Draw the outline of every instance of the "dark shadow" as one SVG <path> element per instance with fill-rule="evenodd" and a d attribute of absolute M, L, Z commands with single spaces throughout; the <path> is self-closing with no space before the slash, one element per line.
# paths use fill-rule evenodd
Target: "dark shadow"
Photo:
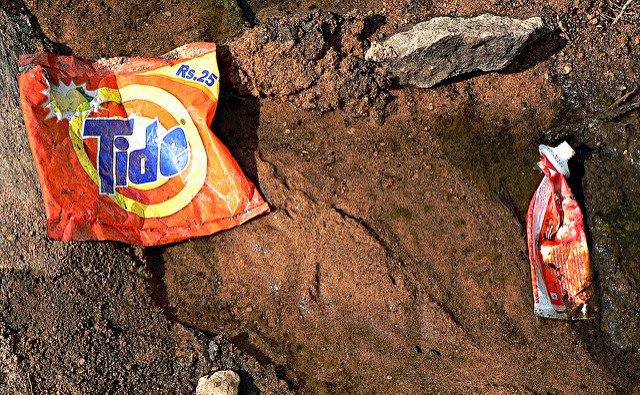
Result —
<path fill-rule="evenodd" d="M 258 98 L 239 96 L 227 90 L 221 92 L 212 127 L 214 133 L 231 152 L 248 178 L 259 188 L 259 178 L 256 159 L 259 141 L 257 131 L 259 126 L 260 110 L 260 103 Z"/>
<path fill-rule="evenodd" d="M 250 342 L 249 335 L 247 332 L 243 332 L 233 337 L 229 340 L 240 350 L 244 353 L 251 356 L 256 359 L 256 361 L 265 366 L 273 365 L 275 369 L 278 378 L 285 381 L 290 389 L 293 388 L 293 382 L 289 376 L 285 366 L 276 364 L 272 359 L 261 350 Z M 249 394 L 253 394 L 253 392 L 246 392 Z M 242 394 L 245 392 L 239 392 Z"/>
<path fill-rule="evenodd" d="M 154 303 L 161 309 L 168 320 L 174 322 L 179 322 L 174 309 L 170 305 L 166 285 L 164 279 L 166 271 L 163 255 L 165 248 L 164 246 L 160 247 L 147 247 L 144 251 L 144 260 L 148 266 L 144 267 L 147 271 L 146 279 L 150 287 L 150 296 Z"/>
<path fill-rule="evenodd" d="M 443 86 L 451 85 L 463 81 L 468 80 L 481 75 L 489 72 L 484 72 L 479 70 L 475 70 L 470 72 L 447 78 L 439 82 L 429 89 L 434 89 Z"/>
<path fill-rule="evenodd" d="M 241 96 L 251 96 L 251 90 L 246 81 L 242 81 L 239 77 L 240 70 L 238 66 L 234 61 L 230 48 L 226 44 L 217 45 L 217 59 L 220 71 L 220 84 L 224 92 L 232 93 Z"/>
<path fill-rule="evenodd" d="M 267 365 L 274 364 L 273 360 L 261 350 L 253 345 L 250 341 L 248 332 L 243 332 L 229 339 L 240 350 L 256 359 L 260 364 Z"/>
<path fill-rule="evenodd" d="M 216 334 L 204 330 L 198 326 L 194 327 L 189 323 L 182 321 L 176 312 L 176 309 L 170 305 L 165 279 L 166 269 L 166 264 L 162 255 L 167 247 L 166 245 L 157 247 L 148 247 L 144 249 L 144 256 L 142 261 L 147 265 L 144 268 L 144 278 L 149 285 L 150 289 L 149 293 L 152 300 L 155 305 L 160 308 L 166 319 L 170 322 L 179 324 L 189 331 L 199 342 L 202 348 L 202 353 L 207 356 L 209 342 L 215 338 Z M 132 256 L 134 262 L 139 262 L 140 260 Z"/>
<path fill-rule="evenodd" d="M 509 74 L 522 72 L 550 59 L 553 55 L 559 53 L 567 44 L 567 40 L 561 37 L 559 29 L 552 30 L 547 28 L 539 34 L 532 37 L 523 47 L 520 54 L 513 59 L 511 63 L 498 73 L 505 74 Z"/>
<path fill-rule="evenodd" d="M 593 155 L 593 149 L 584 143 L 580 143 L 574 142 L 570 137 L 569 142 L 574 149 L 575 153 L 574 157 L 569 162 L 570 177 L 566 180 L 582 212 L 583 216 L 584 229 L 587 240 L 588 247 L 590 251 L 594 251 L 594 245 L 589 220 L 590 214 L 585 201 L 584 181 L 585 173 L 585 164 Z M 591 306 L 591 315 L 597 318 L 582 326 L 590 329 L 599 327 L 601 319 L 600 312 L 595 310 L 595 306 L 601 306 L 602 296 L 599 288 L 600 280 L 599 276 L 600 270 L 593 266 L 595 262 L 591 261 L 593 295 L 590 302 Z"/>
<path fill-rule="evenodd" d="M 73 50 L 68 46 L 67 45 L 62 43 L 52 42 L 52 52 L 59 55 L 65 55 L 69 56 L 73 55 Z"/>
<path fill-rule="evenodd" d="M 257 23 L 256 15 L 252 8 L 247 0 L 237 0 L 237 3 L 241 11 L 244 20 L 252 27 L 256 25 Z"/>
<path fill-rule="evenodd" d="M 584 181 L 586 172 L 585 167 L 585 163 L 590 160 L 593 154 L 593 149 L 584 143 L 579 142 L 579 138 L 575 137 L 575 129 L 569 125 L 564 129 L 569 129 L 564 136 L 555 138 L 547 144 L 551 146 L 556 146 L 566 140 L 574 149 L 575 153 L 574 157 L 568 162 L 569 166 L 570 176 L 567 181 L 583 215 L 584 229 L 589 250 L 593 251 L 594 245 L 591 230 L 589 226 L 589 211 L 587 208 L 585 200 Z M 594 266 L 595 262 L 592 259 L 591 264 L 593 295 L 590 300 L 590 314 L 594 319 L 573 321 L 572 326 L 583 339 L 588 346 L 589 353 L 595 356 L 597 360 L 602 360 L 605 354 L 604 349 L 604 336 L 600 329 L 602 320 L 601 312 L 598 307 L 602 305 L 602 297 L 599 286 L 600 282 L 599 274 L 600 270 Z"/>
<path fill-rule="evenodd" d="M 567 139 L 577 153 L 569 162 L 570 176 L 567 181 L 579 205 L 584 217 L 584 227 L 589 249 L 592 255 L 591 264 L 593 295 L 590 300 L 591 307 L 590 312 L 593 319 L 573 322 L 572 327 L 583 340 L 587 351 L 598 362 L 615 374 L 619 374 L 615 367 L 618 360 L 608 344 L 607 336 L 603 329 L 603 313 L 607 309 L 603 304 L 602 281 L 601 274 L 604 269 L 600 266 L 606 263 L 599 259 L 593 259 L 594 244 L 590 226 L 590 213 L 586 206 L 584 186 L 585 164 L 593 155 L 593 149 L 585 144 L 572 141 L 574 137 L 570 135 Z M 624 393 L 621 388 L 616 388 L 615 393 Z M 563 141 L 558 139 L 557 143 Z"/>
<path fill-rule="evenodd" d="M 246 175 L 264 195 L 264 191 L 260 187 L 256 158 L 259 141 L 257 132 L 260 118 L 260 99 L 249 94 L 251 90 L 241 78 L 238 68 L 228 47 L 222 44 L 218 48 L 218 59 L 220 68 L 221 82 L 222 89 L 212 126 L 213 131 L 234 156 Z"/>
<path fill-rule="evenodd" d="M 370 39 L 381 27 L 387 23 L 387 18 L 383 15 L 378 14 L 374 14 L 364 18 L 364 26 L 361 32 L 358 37 L 362 41 Z"/>
<path fill-rule="evenodd" d="M 26 15 L 33 29 L 34 38 L 41 40 L 44 45 L 44 49 L 60 55 L 72 55 L 73 51 L 70 47 L 65 44 L 52 41 L 45 35 L 37 18 L 30 11 L 24 0 L 2 0 L 2 7 L 8 14 L 21 15 Z"/>
<path fill-rule="evenodd" d="M 585 120 L 578 122 L 565 115 L 560 122 L 566 122 L 546 132 L 545 144 L 555 145 L 565 140 L 574 148 L 576 155 L 569 161 L 570 175 L 568 182 L 584 216 L 585 230 L 588 245 L 591 252 L 591 268 L 594 291 L 591 301 L 592 320 L 572 322 L 572 327 L 582 339 L 591 358 L 614 375 L 623 378 L 627 383 L 616 389 L 617 393 L 627 393 L 629 384 L 638 380 L 637 369 L 629 368 L 640 361 L 640 357 L 635 357 L 633 352 L 623 353 L 613 344 L 608 325 L 611 321 L 606 318 L 605 314 L 616 314 L 614 306 L 604 299 L 604 282 L 617 280 L 611 273 L 619 269 L 612 268 L 621 264 L 620 256 L 635 256 L 635 254 L 623 251 L 620 243 L 625 243 L 616 238 L 621 234 L 614 229 L 612 234 L 603 240 L 602 225 L 598 225 L 596 218 L 602 218 L 603 214 L 610 215 L 610 207 L 618 207 L 619 212 L 629 212 L 634 209 L 628 201 L 619 201 L 615 192 L 608 190 L 618 184 L 610 180 L 627 176 L 633 181 L 633 173 L 627 173 L 613 163 L 607 163 L 613 159 L 603 154 L 603 150 L 582 142 L 590 141 L 589 132 L 585 130 Z M 594 241 L 593 232 L 596 226 L 600 227 L 600 241 Z M 628 188 L 627 180 L 618 180 L 620 189 Z M 613 200 L 610 206 L 603 207 L 602 202 L 607 199 Z M 597 198 L 595 194 L 604 194 L 608 198 Z M 593 159 L 596 163 L 588 164 Z M 619 224 L 613 221 L 614 227 Z M 605 190 L 597 191 L 600 187 Z"/>
<path fill-rule="evenodd" d="M 238 395 L 260 395 L 261 391 L 259 389 L 255 384 L 253 378 L 246 370 L 240 370 L 235 372 L 240 376 L 240 384 L 238 390 Z"/>
<path fill-rule="evenodd" d="M 168 321 L 180 324 L 197 338 L 202 347 L 202 352 L 207 356 L 209 343 L 216 340 L 216 334 L 203 329 L 196 322 L 195 325 L 182 321 L 174 308 L 170 306 L 165 280 L 166 267 L 163 256 L 166 246 L 160 247 L 147 247 L 144 251 L 144 258 L 146 273 L 145 277 L 150 287 L 150 295 L 153 301 L 162 311 Z M 285 366 L 278 365 L 266 354 L 260 349 L 251 343 L 247 332 L 243 332 L 233 337 L 229 338 L 229 342 L 244 354 L 251 356 L 260 364 L 264 366 L 273 365 L 278 379 L 284 380 L 289 388 L 293 388 L 292 380 L 288 377 L 288 372 Z M 251 374 L 244 370 L 236 371 L 240 377 L 239 395 L 260 395 L 261 391 L 257 387 Z"/>

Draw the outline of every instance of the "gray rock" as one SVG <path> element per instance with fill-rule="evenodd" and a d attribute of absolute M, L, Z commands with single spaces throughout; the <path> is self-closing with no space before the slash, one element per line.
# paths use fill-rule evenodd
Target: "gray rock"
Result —
<path fill-rule="evenodd" d="M 398 78 L 401 85 L 410 84 L 425 88 L 429 88 L 446 79 L 474 71 L 491 71 L 503 69 L 519 54 L 525 44 L 536 35 L 543 25 L 541 18 L 537 17 L 521 20 L 487 14 L 472 18 L 438 17 L 415 25 L 410 30 L 393 34 L 380 42 L 374 42 L 364 56 L 368 60 L 382 63 L 386 69 Z"/>
<path fill-rule="evenodd" d="M 39 28 L 28 13 L 16 5 L 10 3 L 0 8 L 0 128 L 3 137 L 0 143 L 0 234 L 0 251 L 4 251 L 0 262 L 0 268 L 31 269 L 41 272 L 55 273 L 56 262 L 49 258 L 37 259 L 34 255 L 49 248 L 40 244 L 33 250 L 29 249 L 29 239 L 22 236 L 33 230 L 44 232 L 45 218 L 36 173 L 26 135 L 19 103 L 19 92 L 17 79 L 18 69 L 18 59 L 20 55 L 50 49 L 49 44 L 42 36 Z"/>
<path fill-rule="evenodd" d="M 209 376 L 200 377 L 196 390 L 196 395 L 238 395 L 238 387 L 240 382 L 240 378 L 238 374 L 230 370 L 219 371 Z"/>
<path fill-rule="evenodd" d="M 29 15 L 21 10 L 16 6 L 10 6 L 5 9 L 4 6 L 0 11 L 0 60 L 0 99 L 7 100 L 16 107 L 19 105 L 19 92 L 16 77 L 18 70 L 18 55 L 25 54 L 50 49 L 47 43 L 41 35 L 37 27 L 33 25 L 33 22 Z"/>

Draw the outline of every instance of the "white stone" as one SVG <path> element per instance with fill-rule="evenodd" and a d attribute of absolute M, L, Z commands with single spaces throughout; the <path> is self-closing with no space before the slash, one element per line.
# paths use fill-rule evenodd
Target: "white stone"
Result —
<path fill-rule="evenodd" d="M 407 31 L 396 33 L 378 42 L 374 42 L 364 56 L 368 60 L 382 63 L 385 68 L 397 77 L 401 85 L 410 84 L 426 88 L 431 87 L 446 79 L 475 71 L 491 71 L 503 69 L 518 55 L 523 47 L 543 26 L 542 18 L 536 17 L 523 20 L 484 14 L 473 18 L 461 18 L 439 17 L 417 24 Z"/>
<path fill-rule="evenodd" d="M 240 382 L 240 378 L 238 374 L 229 370 L 224 371 L 220 371 L 208 376 L 204 376 L 199 379 L 196 391 L 196 395 L 238 395 L 238 387 Z"/>

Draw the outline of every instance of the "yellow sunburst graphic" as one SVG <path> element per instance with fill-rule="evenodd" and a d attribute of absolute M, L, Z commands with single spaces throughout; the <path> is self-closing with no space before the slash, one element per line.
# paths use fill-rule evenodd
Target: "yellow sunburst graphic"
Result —
<path fill-rule="evenodd" d="M 47 79 L 48 88 L 41 92 L 48 97 L 42 108 L 48 109 L 48 113 L 45 119 L 55 118 L 59 121 L 65 119 L 72 121 L 73 119 L 88 115 L 99 110 L 102 104 L 108 102 L 122 102 L 116 90 L 103 88 L 95 90 L 91 90 L 87 88 L 86 84 L 77 85 L 72 81 L 67 85 L 61 80 L 57 86 Z"/>

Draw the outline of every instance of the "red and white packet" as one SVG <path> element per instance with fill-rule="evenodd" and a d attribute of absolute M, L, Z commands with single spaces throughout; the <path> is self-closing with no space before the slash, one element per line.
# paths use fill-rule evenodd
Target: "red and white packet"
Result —
<path fill-rule="evenodd" d="M 582 212 L 566 180 L 569 175 L 568 160 L 574 155 L 574 151 L 568 143 L 564 142 L 555 148 L 544 145 L 539 146 L 541 158 L 538 164 L 544 175 L 531 201 L 527 216 L 527 233 L 534 301 L 534 313 L 539 317 L 571 320 L 589 318 L 589 306 L 592 293 L 589 253 Z"/>

